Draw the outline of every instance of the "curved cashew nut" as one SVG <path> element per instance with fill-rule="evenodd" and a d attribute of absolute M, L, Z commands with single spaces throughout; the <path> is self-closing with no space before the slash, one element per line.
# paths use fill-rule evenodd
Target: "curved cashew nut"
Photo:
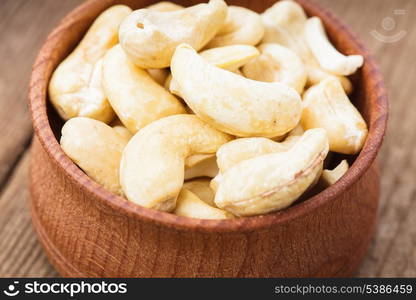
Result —
<path fill-rule="evenodd" d="M 102 122 L 93 119 L 82 117 L 76 117 L 67 121 L 62 128 L 62 135 L 60 141 L 61 146 L 63 150 L 87 175 L 110 191 L 117 194 L 121 195 L 122 191 L 119 181 L 119 168 L 122 152 L 129 139 L 121 135 L 114 129 Z"/>
<path fill-rule="evenodd" d="M 120 165 L 120 181 L 127 199 L 133 202 L 146 207 L 166 211 L 170 211 L 175 208 L 176 200 L 184 181 L 184 171 L 185 159 L 191 155 L 215 153 L 220 146 L 232 138 L 228 135 L 220 132 L 202 121 L 196 115 L 174 115 L 154 121 L 142 129 L 129 141 L 123 153 Z"/>
<path fill-rule="evenodd" d="M 205 178 L 202 178 L 193 180 L 189 181 L 186 181 L 183 186 L 183 188 L 185 188 L 190 191 L 196 195 L 203 201 L 209 205 L 216 207 L 214 200 L 215 195 L 214 191 L 210 188 L 210 179 Z"/>
<path fill-rule="evenodd" d="M 246 64 L 254 58 L 260 55 L 260 53 L 257 48 L 249 45 L 232 45 L 230 46 L 226 46 L 208 49 L 199 53 L 203 58 L 211 64 L 223 69 L 225 69 L 234 72 L 238 70 L 241 67 Z"/>
<path fill-rule="evenodd" d="M 295 146 L 288 151 L 277 153 L 268 154 L 246 160 L 233 167 L 223 174 L 214 200 L 218 207 L 226 210 L 237 216 L 248 216 L 267 213 L 285 208 L 294 202 L 315 180 L 322 169 L 323 162 L 328 152 L 328 141 L 326 133 L 324 129 L 318 128 L 306 132 Z"/>
<path fill-rule="evenodd" d="M 185 170 L 185 180 L 188 180 L 193 178 L 204 177 L 211 177 L 211 178 L 215 177 L 218 173 L 219 172 L 218 167 L 216 161 L 216 157 L 217 156 L 213 155 L 209 157 L 208 156 L 203 160 L 196 164 L 192 167 Z M 195 158 L 192 156 L 188 158 Z M 186 160 L 189 161 L 188 159 Z"/>
<path fill-rule="evenodd" d="M 208 43 L 207 47 L 210 48 L 231 45 L 238 44 L 255 45 L 260 42 L 264 34 L 264 29 L 260 15 L 253 11 L 243 7 L 235 6 L 229 6 L 225 23 L 221 28 L 213 39 Z"/>
<path fill-rule="evenodd" d="M 265 34 L 262 41 L 264 43 L 277 43 L 290 49 L 299 55 L 302 59 L 306 67 L 308 78 L 308 85 L 310 86 L 316 84 L 329 77 L 337 77 L 341 82 L 347 94 L 351 93 L 352 85 L 348 78 L 330 73 L 322 69 L 309 48 L 304 37 L 304 31 L 307 20 L 307 17 L 302 7 L 294 1 L 285 1 L 280 1 L 268 9 L 261 15 L 265 28 Z"/>
<path fill-rule="evenodd" d="M 81 116 L 93 118 L 108 123 L 114 118 L 114 113 L 103 92 L 101 82 L 102 64 L 101 59 L 108 50 L 118 42 L 117 38 L 118 28 L 123 19 L 131 12 L 131 9 L 123 5 L 116 5 L 106 10 L 97 18 L 74 51 L 57 67 L 53 74 L 49 84 L 49 94 L 51 102 L 63 119 L 67 120 L 74 117 Z"/>
<path fill-rule="evenodd" d="M 302 93 L 307 79 L 306 69 L 300 57 L 288 48 L 272 43 L 264 43 L 257 48 L 261 51 L 261 55 L 244 65 L 243 69 L 243 74 L 248 78 L 261 81 L 270 82 L 281 82 L 295 89 L 298 93 Z"/>
<path fill-rule="evenodd" d="M 239 68 L 241 67 L 260 54 L 256 47 L 248 45 L 232 45 L 221 47 L 208 49 L 199 53 L 206 61 L 213 65 L 221 68 L 235 73 L 241 75 Z M 176 95 L 180 96 L 178 91 L 176 87 L 176 83 L 172 79 L 171 73 L 165 81 L 165 88 L 169 90 Z"/>
<path fill-rule="evenodd" d="M 219 171 L 217 175 L 211 180 L 210 187 L 215 191 L 216 191 L 223 174 L 232 167 L 245 160 L 267 154 L 287 151 L 296 144 L 304 133 L 303 128 L 298 124 L 287 136 L 282 143 L 265 138 L 260 138 L 256 137 L 252 138 L 242 138 L 231 141 L 221 146 L 217 152 L 217 163 Z"/>
<path fill-rule="evenodd" d="M 111 104 L 117 115 L 124 125 L 133 133 L 134 133 L 149 123 L 166 116 L 176 114 L 184 113 L 185 109 L 179 100 L 154 81 L 146 71 L 134 65 L 128 58 L 121 47 L 118 45 L 108 51 L 104 59 L 103 70 L 103 84 L 105 92 Z"/>
<path fill-rule="evenodd" d="M 225 22 L 227 11 L 227 6 L 223 0 L 210 0 L 209 4 L 201 4 L 175 11 L 165 12 L 161 12 L 153 10 L 145 9 L 136 10 L 127 17 L 120 26 L 119 33 L 120 43 L 131 60 L 138 66 L 144 68 L 161 68 L 168 67 L 172 56 L 177 45 L 184 42 L 189 44 L 199 50 L 209 42 L 215 35 Z"/>
<path fill-rule="evenodd" d="M 163 1 L 151 5 L 146 8 L 152 10 L 153 10 L 161 12 L 168 12 L 180 10 L 185 8 L 184 7 L 180 5 L 167 1 Z"/>
<path fill-rule="evenodd" d="M 202 119 L 222 131 L 238 136 L 254 136 L 271 137 L 285 134 L 297 125 L 301 111 L 301 100 L 299 94 L 293 89 L 281 83 L 268 83 L 251 80 L 234 73 L 212 66 L 200 56 L 189 45 L 183 44 L 178 46 L 172 59 L 171 68 L 176 90 L 192 110 Z"/>
<path fill-rule="evenodd" d="M 333 78 L 330 78 L 323 81 L 307 90 L 304 95 L 303 108 L 301 123 L 304 129 L 317 128 L 323 128 L 327 130 L 331 152 L 332 151 L 347 154 L 356 154 L 363 146 L 368 133 L 367 125 L 359 112 L 350 101 L 346 95 L 339 81 Z"/>
<path fill-rule="evenodd" d="M 183 188 L 178 196 L 177 205 L 173 212 L 175 215 L 188 217 L 202 219 L 225 219 L 234 218 L 231 214 L 225 211 L 215 207 L 209 205 L 203 201 L 196 195 L 190 191 L 185 188 Z"/>
<path fill-rule="evenodd" d="M 326 35 L 324 27 L 320 18 L 316 17 L 313 17 L 308 19 L 305 26 L 305 39 L 310 49 L 322 68 L 331 72 L 337 75 L 350 75 L 356 72 L 356 70 L 362 66 L 364 62 L 362 55 L 352 55 L 346 56 L 342 54 L 331 44 Z"/>
<path fill-rule="evenodd" d="M 347 161 L 343 160 L 338 164 L 339 165 L 332 170 L 330 170 L 324 169 L 321 176 L 320 181 L 322 182 L 323 186 L 327 187 L 332 185 L 336 183 L 348 170 L 349 166 Z"/>

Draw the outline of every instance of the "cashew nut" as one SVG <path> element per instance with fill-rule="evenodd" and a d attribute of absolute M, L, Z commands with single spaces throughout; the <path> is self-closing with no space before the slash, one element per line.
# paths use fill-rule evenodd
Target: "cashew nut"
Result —
<path fill-rule="evenodd" d="M 359 112 L 350 101 L 344 91 L 339 81 L 333 78 L 329 78 L 310 88 L 304 93 L 303 109 L 301 123 L 304 129 L 317 128 L 323 128 L 327 130 L 331 152 L 332 151 L 347 154 L 355 154 L 363 147 L 368 131 L 366 123 Z"/>
<path fill-rule="evenodd" d="M 218 131 L 202 121 L 196 115 L 174 115 L 157 120 L 142 128 L 128 143 L 123 153 L 120 168 L 120 180 L 124 193 L 129 200 L 145 207 L 166 211 L 171 211 L 175 208 L 176 200 L 184 181 L 184 171 L 185 159 L 191 155 L 215 153 L 220 146 L 230 140 L 230 136 Z"/>
<path fill-rule="evenodd" d="M 215 207 L 209 205 L 203 201 L 196 195 L 190 191 L 185 188 L 183 188 L 180 192 L 175 210 L 173 212 L 175 215 L 188 217 L 202 219 L 225 219 L 234 218 L 231 214 L 225 211 Z"/>
<path fill-rule="evenodd" d="M 131 9 L 123 5 L 116 5 L 106 10 L 97 18 L 75 50 L 57 67 L 53 74 L 49 84 L 49 94 L 51 102 L 61 117 L 65 120 L 79 116 L 83 116 L 93 118 L 108 123 L 114 118 L 114 113 L 103 92 L 101 82 L 102 64 L 101 59 L 109 48 L 117 43 L 117 36 L 118 28 L 123 19 L 131 12 Z"/>
<path fill-rule="evenodd" d="M 307 74 L 306 69 L 300 57 L 296 53 L 285 47 L 272 43 L 264 43 L 257 48 L 261 51 L 261 55 L 244 65 L 243 69 L 243 74 L 248 78 L 261 81 L 270 82 L 280 82 L 286 84 L 295 89 L 298 93 L 302 93 L 307 79 Z"/>
<path fill-rule="evenodd" d="M 119 182 L 119 168 L 121 155 L 124 148 L 128 141 L 128 138 L 124 137 L 118 133 L 114 129 L 102 122 L 93 119 L 82 117 L 76 117 L 67 121 L 62 128 L 62 135 L 60 141 L 61 146 L 64 152 L 83 170 L 94 180 L 102 185 L 111 192 L 121 195 L 122 191 Z"/>
<path fill-rule="evenodd" d="M 229 6 L 225 23 L 221 28 L 213 39 L 208 43 L 207 47 L 210 48 L 231 45 L 238 44 L 255 45 L 259 43 L 264 34 L 264 29 L 260 15 L 253 11 L 243 7 L 237 6 Z"/>
<path fill-rule="evenodd" d="M 330 73 L 322 69 L 309 48 L 304 37 L 304 31 L 307 20 L 307 17 L 302 7 L 294 1 L 283 0 L 278 2 L 268 9 L 261 15 L 263 23 L 265 27 L 265 34 L 262 41 L 264 43 L 277 43 L 290 49 L 299 55 L 302 59 L 307 71 L 308 77 L 308 85 L 310 86 L 316 84 L 329 77 L 335 77 L 340 80 L 347 94 L 351 93 L 352 85 L 348 78 Z"/>
<path fill-rule="evenodd" d="M 347 160 L 343 160 L 338 164 L 339 165 L 332 170 L 330 170 L 324 169 L 321 176 L 320 180 L 325 187 L 331 186 L 332 185 L 336 183 L 348 170 L 349 166 Z"/>
<path fill-rule="evenodd" d="M 183 188 L 185 188 L 190 191 L 196 195 L 203 201 L 209 205 L 216 207 L 214 200 L 215 195 L 214 191 L 210 188 L 210 179 L 205 178 L 201 178 L 199 179 L 195 179 L 190 181 L 186 181 L 183 186 Z"/>
<path fill-rule="evenodd" d="M 299 94 L 292 88 L 278 82 L 268 83 L 251 80 L 236 74 L 211 65 L 199 55 L 189 45 L 183 44 L 178 46 L 172 59 L 171 68 L 172 75 L 175 82 L 175 92 L 179 93 L 192 110 L 196 114 L 203 120 L 220 130 L 238 136 L 254 136 L 271 137 L 285 134 L 296 126 L 299 120 L 301 112 L 301 100 Z"/>
<path fill-rule="evenodd" d="M 209 4 L 200 4 L 176 11 L 162 12 L 146 9 L 137 10 L 130 14 L 122 23 L 119 30 L 119 35 L 120 43 L 131 60 L 138 66 L 144 68 L 164 68 L 170 65 L 171 58 L 175 50 L 176 46 L 183 42 L 191 45 L 198 50 L 207 44 L 224 24 L 227 13 L 227 4 L 222 0 L 210 0 Z"/>
<path fill-rule="evenodd" d="M 310 49 L 322 68 L 337 75 L 350 75 L 356 72 L 356 70 L 362 66 L 364 61 L 362 55 L 352 55 L 346 56 L 342 54 L 331 44 L 326 35 L 324 27 L 320 18 L 316 17 L 308 19 L 305 26 L 305 39 Z"/>
<path fill-rule="evenodd" d="M 233 45 L 229 46 L 225 46 L 216 48 L 212 48 L 198 53 L 206 60 L 211 64 L 224 69 L 234 72 L 260 54 L 256 47 L 248 45 Z"/>
<path fill-rule="evenodd" d="M 104 59 L 103 68 L 103 84 L 105 92 L 111 104 L 117 115 L 122 122 L 133 134 L 143 127 L 153 121 L 169 115 L 184 113 L 185 109 L 179 100 L 154 81 L 146 71 L 134 65 L 127 57 L 119 44 L 108 51 Z"/>
<path fill-rule="evenodd" d="M 289 151 L 268 154 L 245 160 L 231 168 L 223 174 L 216 193 L 215 202 L 218 207 L 226 210 L 237 216 L 248 216 L 267 213 L 285 208 L 294 202 L 315 180 L 321 171 L 323 162 L 328 152 L 328 141 L 326 133 L 324 129 L 319 128 L 306 131 L 300 140 Z"/>
<path fill-rule="evenodd" d="M 163 1 L 151 5 L 146 8 L 152 10 L 153 10 L 161 12 L 167 12 L 180 10 L 185 8 L 184 7 L 180 5 L 167 1 Z"/>
<path fill-rule="evenodd" d="M 185 180 L 188 180 L 193 178 L 204 177 L 211 177 L 211 178 L 215 177 L 218 173 L 219 172 L 218 167 L 216 161 L 216 157 L 217 156 L 213 155 L 209 157 L 208 157 L 192 167 L 185 170 Z"/>

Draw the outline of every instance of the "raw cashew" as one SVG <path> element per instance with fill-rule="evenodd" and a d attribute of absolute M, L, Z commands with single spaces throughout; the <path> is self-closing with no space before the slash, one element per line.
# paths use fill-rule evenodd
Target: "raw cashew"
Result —
<path fill-rule="evenodd" d="M 208 43 L 207 47 L 210 48 L 238 44 L 255 45 L 259 43 L 264 34 L 264 29 L 260 15 L 253 11 L 243 7 L 237 6 L 229 6 L 225 23 L 221 28 L 213 39 Z"/>
<path fill-rule="evenodd" d="M 103 84 L 105 92 L 111 104 L 117 115 L 124 125 L 133 133 L 137 132 L 140 129 L 151 122 L 169 115 L 184 113 L 185 109 L 179 100 L 154 81 L 146 71 L 134 65 L 127 57 L 119 44 L 108 51 L 104 59 L 103 70 Z"/>
<path fill-rule="evenodd" d="M 190 191 L 184 188 L 180 192 L 177 202 L 177 206 L 173 212 L 175 215 L 188 217 L 202 219 L 225 219 L 234 218 L 231 214 L 225 211 L 215 207 L 209 205 L 203 201 L 196 195 Z"/>
<path fill-rule="evenodd" d="M 175 50 L 176 46 L 183 42 L 191 45 L 198 50 L 207 44 L 224 24 L 227 13 L 227 4 L 222 0 L 210 0 L 209 4 L 200 4 L 176 11 L 162 12 L 146 9 L 137 10 L 130 14 L 122 23 L 119 30 L 119 35 L 120 43 L 131 60 L 138 66 L 144 68 L 164 68 L 170 65 L 171 58 Z"/>
<path fill-rule="evenodd" d="M 349 166 L 347 161 L 346 160 L 342 160 L 338 165 L 337 167 L 332 170 L 330 170 L 324 169 L 323 171 L 320 179 L 324 186 L 327 187 L 332 185 L 336 183 L 348 170 Z"/>
<path fill-rule="evenodd" d="M 262 41 L 264 43 L 277 43 L 290 49 L 296 53 L 302 59 L 307 71 L 309 86 L 316 84 L 329 77 L 335 77 L 340 80 L 347 94 L 351 93 L 352 85 L 348 78 L 329 73 L 321 68 L 309 48 L 304 37 L 304 31 L 307 20 L 307 17 L 302 7 L 294 1 L 283 0 L 278 2 L 268 9 L 261 15 L 265 28 L 265 34 Z"/>
<path fill-rule="evenodd" d="M 243 69 L 243 74 L 248 78 L 261 81 L 270 82 L 281 82 L 295 89 L 298 93 L 302 93 L 307 79 L 307 74 L 306 69 L 300 57 L 290 49 L 274 43 L 264 43 L 257 48 L 261 51 L 261 55 L 244 65 Z"/>
<path fill-rule="evenodd" d="M 236 165 L 223 174 L 214 200 L 218 207 L 226 210 L 237 216 L 248 216 L 262 214 L 278 210 L 285 208 L 294 202 L 315 180 L 321 171 L 323 162 L 328 152 L 328 141 L 326 133 L 324 129 L 318 128 L 306 132 L 295 146 L 288 151 L 268 154 L 246 160 Z"/>
<path fill-rule="evenodd" d="M 97 18 L 75 50 L 57 67 L 53 74 L 49 84 L 49 95 L 52 103 L 61 117 L 65 120 L 79 116 L 83 116 L 93 118 L 108 123 L 114 118 L 114 113 L 103 92 L 101 82 L 102 64 L 101 59 L 108 50 L 118 42 L 117 36 L 118 28 L 123 19 L 131 12 L 131 9 L 123 5 L 116 5 L 106 10 Z"/>
<path fill-rule="evenodd" d="M 347 154 L 355 154 L 363 147 L 368 131 L 367 126 L 361 115 L 348 98 L 338 80 L 331 78 L 323 81 L 307 90 L 304 95 L 303 108 L 301 123 L 304 129 L 317 128 L 323 128 L 327 130 L 331 152 L 332 151 Z"/>
<path fill-rule="evenodd" d="M 256 47 L 248 45 L 233 45 L 229 46 L 226 46 L 215 48 L 208 49 L 199 53 L 203 58 L 211 64 L 224 69 L 234 72 L 260 54 Z"/>
<path fill-rule="evenodd" d="M 200 118 L 222 131 L 238 136 L 254 136 L 271 137 L 285 134 L 296 126 L 299 120 L 301 112 L 301 100 L 299 94 L 293 89 L 284 84 L 274 82 L 270 83 L 255 81 L 211 65 L 199 55 L 189 45 L 183 44 L 178 46 L 172 59 L 171 68 L 172 75 L 175 82 L 175 90 L 170 91 L 180 95 L 188 105 Z"/>
<path fill-rule="evenodd" d="M 217 156 L 213 155 L 212 156 L 200 161 L 199 163 L 194 165 L 194 166 L 185 170 L 185 180 L 186 180 L 199 177 L 215 177 L 218 173 L 219 172 L 218 167 L 216 161 L 216 157 Z"/>
<path fill-rule="evenodd" d="M 185 8 L 184 7 L 180 5 L 167 1 L 163 1 L 154 4 L 147 7 L 147 9 L 153 10 L 161 12 L 167 12 L 180 10 Z"/>
<path fill-rule="evenodd" d="M 331 44 L 326 35 L 324 27 L 320 18 L 316 17 L 308 19 L 305 26 L 305 39 L 310 49 L 322 68 L 337 75 L 350 75 L 356 72 L 356 70 L 362 66 L 364 61 L 362 55 L 352 55 L 346 56 L 342 54 Z"/>
<path fill-rule="evenodd" d="M 238 69 L 260 54 L 256 47 L 251 46 L 247 45 L 230 45 L 232 46 L 227 46 L 209 49 L 198 53 L 209 63 L 220 68 L 231 71 L 237 74 L 242 75 Z M 177 92 L 176 83 L 172 79 L 171 73 L 165 81 L 165 88 L 180 96 L 178 90 Z"/>
<path fill-rule="evenodd" d="M 87 175 L 110 191 L 117 194 L 121 195 L 122 191 L 119 182 L 119 169 L 121 154 L 129 139 L 117 133 L 114 129 L 102 122 L 93 119 L 82 117 L 76 117 L 67 121 L 63 127 L 60 143 L 63 150 Z"/>
<path fill-rule="evenodd" d="M 193 193 L 198 196 L 201 200 L 210 205 L 214 207 L 216 207 L 214 200 L 215 195 L 214 191 L 210 188 L 210 179 L 204 178 L 199 178 L 201 179 L 196 179 L 184 182 L 183 188 L 185 188 Z"/>
<path fill-rule="evenodd" d="M 218 131 L 202 121 L 196 115 L 174 115 L 157 120 L 142 128 L 128 143 L 123 153 L 120 165 L 120 181 L 124 192 L 128 200 L 143 206 L 164 211 L 171 211 L 175 208 L 176 200 L 184 181 L 184 171 L 185 159 L 191 155 L 215 153 L 221 145 L 231 140 L 231 136 Z"/>

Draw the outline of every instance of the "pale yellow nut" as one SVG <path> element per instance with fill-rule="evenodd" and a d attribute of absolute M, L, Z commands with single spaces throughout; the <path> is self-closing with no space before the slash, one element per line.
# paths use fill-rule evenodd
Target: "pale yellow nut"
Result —
<path fill-rule="evenodd" d="M 105 92 L 112 106 L 122 123 L 133 133 L 150 123 L 156 120 L 169 115 L 184 113 L 185 109 L 179 100 L 165 89 L 154 81 L 149 74 L 145 70 L 138 67 L 129 60 L 121 47 L 118 45 L 108 51 L 104 59 L 103 68 L 103 84 Z"/>
<path fill-rule="evenodd" d="M 248 45 L 233 45 L 229 46 L 226 46 L 208 49 L 203 51 L 199 53 L 205 60 L 211 64 L 224 69 L 235 72 L 241 67 L 249 62 L 260 54 L 256 47 Z"/>
<path fill-rule="evenodd" d="M 227 46 L 209 49 L 198 53 L 209 63 L 220 68 L 231 71 L 237 74 L 242 75 L 239 69 L 241 67 L 260 54 L 256 47 L 251 46 L 247 45 L 230 45 L 232 46 Z M 176 84 L 172 79 L 171 73 L 165 81 L 165 88 L 180 96 L 177 91 Z"/>
<path fill-rule="evenodd" d="M 340 82 L 343 88 L 347 95 L 351 94 L 353 90 L 353 86 L 351 82 L 347 77 L 338 75 L 335 75 L 327 71 L 323 70 L 315 59 L 311 59 L 305 65 L 307 70 L 308 78 L 307 86 L 309 87 L 317 84 L 323 80 L 327 79 L 328 78 L 337 78 Z"/>
<path fill-rule="evenodd" d="M 175 88 L 172 92 L 180 95 L 191 109 L 196 114 L 203 120 L 220 130 L 241 137 L 255 136 L 272 137 L 285 134 L 296 126 L 299 121 L 301 112 L 301 100 L 299 94 L 293 89 L 282 83 L 269 83 L 251 80 L 239 75 L 211 65 L 199 55 L 189 45 L 183 44 L 178 46 L 172 59 L 171 70 Z"/>
<path fill-rule="evenodd" d="M 332 185 L 336 183 L 348 170 L 349 166 L 347 161 L 346 160 L 342 160 L 333 170 L 330 170 L 324 169 L 321 175 L 320 181 L 322 182 L 325 187 L 331 186 Z"/>
<path fill-rule="evenodd" d="M 196 154 L 186 158 L 185 163 L 185 167 L 187 168 L 191 168 L 204 161 L 213 157 L 215 157 L 215 154 Z"/>
<path fill-rule="evenodd" d="M 163 1 L 154 4 L 147 7 L 147 9 L 163 12 L 167 12 L 180 10 L 184 8 L 183 6 L 167 1 Z"/>
<path fill-rule="evenodd" d="M 233 218 L 232 214 L 218 208 L 209 205 L 203 201 L 196 195 L 190 191 L 185 188 L 183 188 L 178 196 L 177 205 L 173 212 L 175 215 L 188 217 L 192 218 L 203 219 L 226 219 Z"/>
<path fill-rule="evenodd" d="M 185 172 L 185 180 L 188 180 L 193 178 L 204 177 L 215 177 L 218 173 L 219 172 L 218 167 L 216 161 L 216 157 L 217 156 L 213 155 L 209 157 L 207 157 L 196 164 L 192 167 L 186 169 Z"/>
<path fill-rule="evenodd" d="M 324 129 L 307 130 L 298 143 L 288 151 L 268 154 L 245 160 L 233 167 L 223 174 L 218 187 L 215 198 L 215 202 L 219 208 L 226 210 L 237 216 L 249 216 L 262 214 L 283 209 L 290 205 L 314 182 L 321 171 L 323 162 L 328 152 L 328 139 Z"/>
<path fill-rule="evenodd" d="M 206 178 L 198 178 L 200 179 L 189 180 L 191 181 L 186 181 L 183 186 L 183 188 L 185 188 L 190 191 L 196 195 L 203 201 L 209 205 L 216 207 L 214 200 L 215 195 L 214 191 L 210 188 L 210 179 Z"/>
<path fill-rule="evenodd" d="M 323 128 L 327 131 L 329 139 L 330 150 L 335 152 L 347 154 L 355 154 L 359 152 L 363 146 L 368 133 L 367 125 L 359 112 L 350 101 L 344 91 L 338 79 L 331 78 L 323 81 L 307 90 L 304 95 L 303 108 L 301 123 L 304 129 L 319 128 Z"/>
<path fill-rule="evenodd" d="M 220 132 L 202 121 L 196 115 L 175 115 L 160 119 L 151 123 L 136 133 L 127 145 L 123 153 L 120 168 L 120 182 L 127 199 L 142 206 L 164 211 L 171 211 L 175 208 L 176 200 L 184 181 L 184 174 L 185 158 L 197 154 L 214 154 L 220 146 L 230 140 L 231 136 Z"/>
<path fill-rule="evenodd" d="M 308 86 L 316 84 L 329 77 L 337 77 L 341 82 L 347 94 L 351 93 L 352 89 L 352 85 L 348 78 L 342 76 L 338 76 L 322 69 L 307 45 L 304 36 L 304 31 L 306 23 L 308 19 L 303 9 L 300 5 L 293 1 L 283 0 L 285 1 L 280 1 L 265 11 L 261 16 L 266 30 L 262 42 L 265 43 L 277 43 L 290 49 L 296 53 L 302 59 L 307 71 Z"/>
<path fill-rule="evenodd" d="M 307 19 L 307 17 L 302 7 L 294 1 L 289 1 L 285 0 L 283 1 L 279 1 L 262 13 L 261 16 L 265 29 L 265 33 L 262 42 L 265 43 L 276 43 L 286 47 L 297 53 L 300 57 L 304 59 L 310 55 L 310 51 L 303 38 L 304 29 Z"/>
<path fill-rule="evenodd" d="M 57 67 L 53 74 L 49 84 L 49 93 L 50 99 L 53 105 L 64 120 L 79 116 L 90 117 L 108 123 L 114 118 L 114 113 L 103 92 L 101 80 L 102 68 L 101 58 L 105 55 L 106 51 L 118 42 L 118 28 L 123 19 L 131 12 L 131 9 L 123 5 L 116 5 L 108 9 L 99 15 L 74 51 Z"/>
<path fill-rule="evenodd" d="M 125 127 L 121 125 L 117 125 L 112 127 L 117 133 L 125 138 L 125 139 L 130 140 L 131 137 L 133 136 L 131 132 Z"/>
<path fill-rule="evenodd" d="M 290 147 L 286 147 L 284 143 L 275 142 L 267 138 L 257 137 L 253 137 L 251 138 L 242 138 L 236 139 L 225 144 L 220 147 L 217 152 L 217 161 L 218 167 L 221 173 L 223 173 L 239 163 L 245 160 L 262 155 L 271 153 L 287 151 Z"/>
<path fill-rule="evenodd" d="M 258 48 L 261 54 L 261 55 L 244 65 L 242 69 L 244 75 L 248 78 L 261 81 L 270 82 L 281 82 L 295 89 L 298 93 L 302 93 L 307 79 L 307 72 L 301 58 L 294 52 L 288 48 L 282 46 L 274 43 L 263 43 Z"/>
<path fill-rule="evenodd" d="M 346 76 L 355 73 L 357 69 L 363 65 L 364 61 L 363 56 L 359 55 L 344 55 L 337 50 L 331 43 L 326 35 L 324 27 L 320 18 L 316 17 L 308 19 L 305 26 L 305 33 L 304 35 L 307 43 L 310 49 L 322 68 L 333 73 L 333 74 Z"/>
<path fill-rule="evenodd" d="M 147 71 L 149 74 L 158 84 L 163 86 L 170 73 L 168 69 L 147 69 Z"/>
<path fill-rule="evenodd" d="M 211 48 L 232 45 L 238 44 L 255 45 L 259 43 L 264 34 L 264 27 L 261 20 L 260 15 L 253 11 L 243 7 L 237 6 L 229 6 L 225 23 L 221 28 L 213 39 L 208 43 L 207 48 Z"/>
<path fill-rule="evenodd" d="M 117 194 L 121 195 L 122 191 L 119 181 L 119 168 L 122 152 L 129 139 L 117 133 L 114 129 L 102 122 L 93 119 L 82 117 L 76 117 L 67 121 L 62 128 L 62 135 L 60 141 L 61 146 L 63 150 L 87 175 L 110 191 Z"/>
<path fill-rule="evenodd" d="M 165 12 L 161 12 L 153 10 L 145 9 L 136 10 L 127 17 L 120 26 L 119 33 L 120 43 L 131 60 L 138 66 L 144 68 L 164 68 L 170 65 L 171 58 L 175 50 L 176 46 L 182 43 L 188 43 L 198 50 L 207 44 L 224 24 L 227 13 L 227 4 L 222 0 L 211 0 L 206 4 L 200 4 L 180 10 Z"/>

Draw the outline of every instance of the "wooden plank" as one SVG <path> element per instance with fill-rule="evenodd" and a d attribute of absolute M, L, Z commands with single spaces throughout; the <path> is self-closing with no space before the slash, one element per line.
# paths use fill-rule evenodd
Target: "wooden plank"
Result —
<path fill-rule="evenodd" d="M 1 130 L 0 141 L 0 183 L 0 188 L 17 162 L 19 156 L 27 147 L 32 133 L 27 101 L 27 90 L 31 67 L 39 48 L 50 30 L 69 10 L 82 1 L 78 0 L 65 0 L 61 1 L 49 0 L 34 1 L 16 0 L 2 0 L 0 6 L 0 35 L 2 39 L 2 45 L 0 49 L 0 101 L 0 126 Z"/>
<path fill-rule="evenodd" d="M 387 1 L 371 0 L 336 1 L 320 0 L 322 4 L 329 7 L 357 32 L 372 51 L 379 63 L 388 88 L 390 103 L 389 128 L 380 157 L 382 164 L 381 200 L 378 231 L 372 247 L 357 276 L 385 277 L 394 276 L 416 276 L 416 258 L 413 250 L 416 246 L 416 188 L 415 184 L 416 164 L 416 157 L 414 147 L 416 143 L 416 137 L 414 133 L 416 104 L 414 100 L 414 80 L 416 76 L 416 69 L 414 65 L 414 49 L 416 49 L 416 40 L 415 20 L 410 14 L 416 10 L 416 2 L 408 0 Z M 394 43 L 387 43 L 373 37 L 371 30 L 375 30 L 387 36 L 395 34 L 404 30 L 407 34 L 400 40 Z M 382 24 L 386 17 L 391 17 L 396 22 L 394 30 L 384 30 Z M 394 13 L 395 10 L 404 10 L 404 15 Z"/>
<path fill-rule="evenodd" d="M 11 276 L 16 277 L 49 277 L 57 275 L 56 271 L 50 266 L 33 230 L 28 207 L 27 194 L 27 174 L 29 162 L 29 152 L 27 152 L 19 162 L 12 175 L 5 191 L 0 198 L 0 247 L 2 250 L 0 253 L 0 273 L 2 277 L 7 277 Z"/>

